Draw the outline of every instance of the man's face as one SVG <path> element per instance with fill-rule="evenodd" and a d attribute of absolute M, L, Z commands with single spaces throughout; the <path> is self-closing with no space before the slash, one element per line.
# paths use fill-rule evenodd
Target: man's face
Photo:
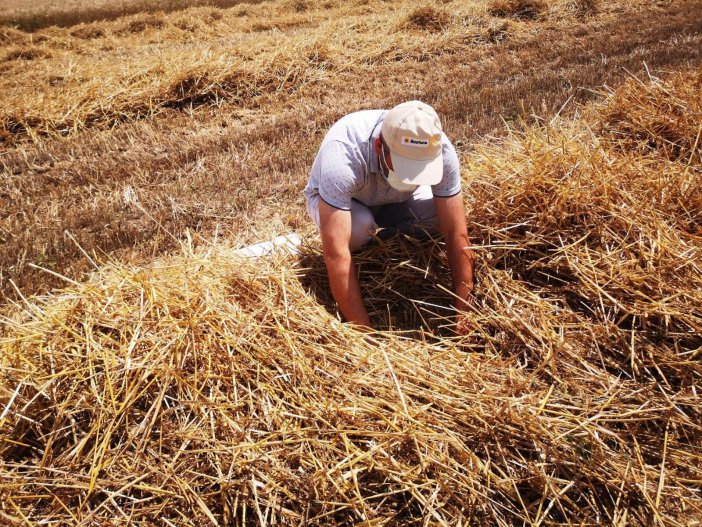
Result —
<path fill-rule="evenodd" d="M 381 134 L 378 138 L 375 139 L 375 150 L 380 162 L 380 170 L 384 177 L 388 178 L 388 169 L 393 170 L 392 160 L 390 155 L 390 151 L 386 144 L 385 144 Z"/>

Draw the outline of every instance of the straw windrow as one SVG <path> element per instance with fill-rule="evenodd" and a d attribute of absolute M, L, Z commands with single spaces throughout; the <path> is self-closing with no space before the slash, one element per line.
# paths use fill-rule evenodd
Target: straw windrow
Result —
<path fill-rule="evenodd" d="M 327 93 L 334 93 L 343 84 L 376 77 L 385 78 L 397 75 L 392 67 L 398 63 L 412 65 L 528 37 L 532 32 L 531 19 L 553 18 L 567 30 L 583 14 L 598 11 L 584 6 L 592 3 L 563 0 L 453 3 L 449 8 L 420 7 L 407 0 L 389 5 L 361 0 L 352 3 L 272 2 L 236 5 L 230 8 L 195 7 L 179 12 L 149 12 L 68 27 L 47 27 L 34 34 L 0 26 L 0 42 L 6 47 L 0 55 L 0 87 L 4 103 L 0 110 L 0 145 L 19 145 L 45 137 L 68 136 L 87 129 L 104 129 L 157 114 L 168 108 L 189 108 L 206 103 L 219 104 L 226 102 L 244 108 L 270 107 L 268 98 L 284 93 L 299 92 L 309 86 L 323 86 Z M 637 8 L 635 3 L 612 0 L 611 11 Z M 649 3 L 637 0 L 646 10 Z M 700 8 L 695 2 L 692 15 Z"/>
<path fill-rule="evenodd" d="M 90 279 L 45 299 L 34 299 L 2 312 L 0 513 L 6 523 L 217 525 L 275 524 L 294 525 L 692 525 L 702 516 L 701 370 L 700 167 L 695 156 L 625 148 L 596 110 L 584 121 L 531 128 L 475 152 L 464 164 L 468 215 L 479 260 L 476 310 L 465 315 L 466 336 L 453 335 L 445 256 L 440 241 L 380 240 L 357 258 L 365 295 L 376 325 L 396 331 L 364 334 L 340 322 L 323 306 L 329 303 L 322 260 L 315 242 L 303 247 L 303 257 L 244 261 L 223 249 L 163 259 L 149 269 L 105 264 Z M 679 107 L 694 109 L 696 72 L 645 87 L 651 92 L 680 90 Z M 604 108 L 621 105 L 642 87 L 633 82 L 614 95 Z M 652 96 L 645 107 L 633 107 L 620 122 L 642 122 L 636 116 L 658 111 Z M 694 145 L 692 128 L 685 128 L 680 144 Z"/>

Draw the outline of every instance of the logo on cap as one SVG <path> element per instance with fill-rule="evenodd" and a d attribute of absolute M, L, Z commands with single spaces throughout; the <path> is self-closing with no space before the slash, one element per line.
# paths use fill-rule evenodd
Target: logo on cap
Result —
<path fill-rule="evenodd" d="M 402 144 L 407 146 L 424 147 L 429 147 L 429 140 L 425 139 L 420 139 L 407 136 L 402 136 Z"/>

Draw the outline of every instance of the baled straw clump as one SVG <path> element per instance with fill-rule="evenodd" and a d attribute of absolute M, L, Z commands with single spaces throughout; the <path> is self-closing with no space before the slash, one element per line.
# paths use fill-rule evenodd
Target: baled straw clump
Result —
<path fill-rule="evenodd" d="M 363 334 L 337 320 L 324 307 L 323 261 L 315 247 L 304 247 L 302 260 L 290 257 L 247 262 L 225 251 L 174 257 L 146 270 L 106 265 L 85 284 L 75 284 L 58 295 L 5 310 L 1 345 L 0 412 L 0 512 L 9 523 L 36 522 L 195 525 L 247 524 L 322 525 L 501 525 L 688 524 L 700 518 L 702 469 L 700 378 L 702 275 L 699 266 L 702 238 L 688 227 L 699 215 L 700 165 L 653 154 L 644 158 L 594 131 L 597 123 L 565 123 L 514 134 L 502 144 L 484 147 L 464 162 L 470 221 L 480 262 L 477 309 L 465 315 L 469 334 L 455 337 L 451 330 L 446 262 L 439 241 L 381 241 L 359 256 L 365 296 L 379 327 L 421 325 L 430 332 Z"/>
<path fill-rule="evenodd" d="M 293 12 L 302 13 L 306 11 L 310 8 L 309 4 L 304 0 L 291 0 L 283 4 L 283 8 L 293 11 Z"/>

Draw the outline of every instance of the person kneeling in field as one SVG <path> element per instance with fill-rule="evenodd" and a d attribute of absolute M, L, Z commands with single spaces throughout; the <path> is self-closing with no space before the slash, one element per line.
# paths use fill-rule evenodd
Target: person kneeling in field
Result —
<path fill-rule="evenodd" d="M 307 210 L 321 234 L 324 258 L 333 295 L 346 321 L 371 328 L 370 319 L 362 300 L 358 278 L 351 254 L 366 244 L 378 229 L 381 237 L 396 233 L 418 235 L 442 233 L 445 241 L 456 297 L 455 306 L 457 310 L 464 310 L 472 300 L 474 255 L 470 248 L 462 197 L 459 163 L 454 147 L 443 132 L 439 117 L 432 107 L 419 101 L 408 101 L 389 110 L 369 110 L 352 113 L 342 118 L 328 131 L 312 166 L 310 178 L 304 192 Z"/>

